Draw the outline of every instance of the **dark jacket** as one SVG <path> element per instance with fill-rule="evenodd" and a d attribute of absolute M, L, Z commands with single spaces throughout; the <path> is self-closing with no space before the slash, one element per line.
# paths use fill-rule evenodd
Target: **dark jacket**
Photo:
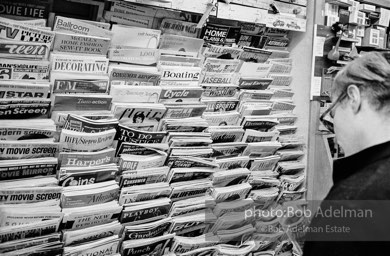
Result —
<path fill-rule="evenodd" d="M 366 210 L 364 216 L 354 217 L 349 216 L 341 218 L 339 216 L 327 218 L 323 214 L 319 216 L 315 214 L 310 227 L 316 227 L 317 229 L 310 229 L 307 235 L 304 247 L 304 256 L 355 256 L 390 255 L 390 140 L 388 142 L 370 147 L 350 156 L 335 161 L 333 168 L 333 186 L 321 205 L 322 210 L 331 208 L 336 209 Z M 326 226 L 339 226 L 341 225 L 351 229 L 347 232 L 342 232 L 342 234 L 327 232 Z M 323 230 L 317 228 L 322 226 Z M 313 230 L 317 231 L 309 232 Z"/>

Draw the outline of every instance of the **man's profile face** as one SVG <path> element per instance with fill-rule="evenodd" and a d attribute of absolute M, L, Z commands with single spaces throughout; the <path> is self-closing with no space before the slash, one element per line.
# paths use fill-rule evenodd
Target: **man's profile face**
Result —
<path fill-rule="evenodd" d="M 351 110 L 349 106 L 348 96 L 345 93 L 347 92 L 338 92 L 331 96 L 332 103 L 336 104 L 330 114 L 333 120 L 334 130 L 337 140 L 341 147 L 345 147 L 345 145 L 351 144 L 356 138 L 354 137 L 355 123 L 356 119 Z M 344 94 L 342 100 L 339 99 L 341 94 Z"/>
<path fill-rule="evenodd" d="M 336 126 L 339 126 L 335 123 L 337 122 L 337 117 L 339 117 L 338 113 L 338 109 L 340 106 L 341 102 L 337 102 L 337 101 L 339 98 L 341 93 L 339 92 L 333 92 L 331 96 L 331 104 L 336 104 L 332 110 L 329 114 L 332 119 L 332 120 L 334 126 L 334 130 L 336 134 Z"/>

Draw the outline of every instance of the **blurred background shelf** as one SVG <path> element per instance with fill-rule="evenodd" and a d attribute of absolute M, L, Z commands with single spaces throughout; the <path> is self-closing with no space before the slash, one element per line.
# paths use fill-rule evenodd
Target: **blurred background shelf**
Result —
<path fill-rule="evenodd" d="M 358 51 L 358 52 L 365 51 L 390 51 L 390 49 L 388 48 L 384 48 L 369 46 L 356 46 L 356 47 Z"/>
<path fill-rule="evenodd" d="M 371 4 L 383 7 L 390 8 L 390 1 L 388 0 L 361 0 L 360 2 L 362 3 Z"/>

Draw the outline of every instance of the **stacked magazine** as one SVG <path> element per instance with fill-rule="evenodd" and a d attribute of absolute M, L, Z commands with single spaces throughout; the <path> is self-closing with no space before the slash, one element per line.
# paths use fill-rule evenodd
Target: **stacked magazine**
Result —
<path fill-rule="evenodd" d="M 50 80 L 51 86 L 52 112 L 51 116 L 61 130 L 59 138 L 60 145 L 59 164 L 57 173 L 58 185 L 64 187 L 61 202 L 62 211 L 64 215 L 61 223 L 64 247 L 64 255 L 85 254 L 94 253 L 103 251 L 112 254 L 117 253 L 119 246 L 119 232 L 121 228 L 118 217 L 122 209 L 117 202 L 119 187 L 115 181 L 118 170 L 114 157 L 115 151 L 112 147 L 116 132 L 118 121 L 111 117 L 110 108 L 112 97 L 108 95 L 109 89 L 108 64 L 107 53 L 111 40 L 111 32 L 101 27 L 97 23 L 91 24 L 57 15 L 53 29 L 56 34 L 51 55 L 51 73 Z M 86 33 L 80 34 L 80 27 L 86 28 Z M 66 26 L 70 21 L 74 26 Z"/>
<path fill-rule="evenodd" d="M 112 98 L 108 95 L 109 85 L 109 79 L 107 74 L 108 64 L 107 53 L 111 40 L 111 32 L 106 29 L 98 27 L 98 24 L 92 24 L 63 17 L 57 15 L 53 29 L 55 35 L 55 39 L 53 45 L 53 50 L 50 56 L 51 64 L 51 71 L 50 75 L 52 110 L 51 117 L 59 127 L 63 126 L 69 113 L 90 117 L 96 119 L 108 117 Z M 81 27 L 85 32 L 81 33 Z M 73 26 L 66 25 L 71 23 Z"/>
<path fill-rule="evenodd" d="M 42 254 L 61 255 L 63 246 L 60 233 L 60 226 L 63 215 L 60 205 L 62 189 L 57 183 L 55 176 L 58 163 L 57 158 L 59 150 L 58 135 L 54 122 L 49 119 L 50 109 L 50 101 L 48 97 L 50 89 L 49 80 L 49 58 L 50 45 L 54 39 L 54 32 L 35 27 L 26 26 L 24 23 L 0 17 L 0 22 L 5 29 L 15 31 L 11 34 L 2 32 L 0 37 L 1 59 L 1 108 L 0 171 L 0 232 L 1 254 L 11 251 L 17 255 L 22 255 L 29 251 L 41 252 Z"/>
<path fill-rule="evenodd" d="M 45 27 L 46 19 L 16 20 L 0 17 L 0 24 L 13 33 L 0 31 L 1 76 L 0 83 L 0 255 L 124 255 L 128 256 L 153 255 L 260 255 L 299 254 L 300 250 L 292 236 L 284 231 L 287 220 L 276 216 L 267 219 L 252 213 L 281 209 L 304 198 L 305 165 L 303 161 L 305 150 L 302 138 L 298 136 L 294 112 L 293 92 L 290 88 L 292 61 L 287 50 L 288 38 L 283 31 L 246 23 L 233 25 L 208 24 L 202 29 L 197 28 L 198 18 L 160 8 L 120 1 L 110 1 L 104 14 L 106 23 L 56 16 L 51 27 Z"/>

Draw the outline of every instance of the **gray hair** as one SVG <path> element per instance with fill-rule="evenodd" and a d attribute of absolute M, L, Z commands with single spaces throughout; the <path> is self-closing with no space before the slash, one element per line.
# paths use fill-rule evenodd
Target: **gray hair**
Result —
<path fill-rule="evenodd" d="M 336 76 L 332 88 L 332 94 L 338 95 L 341 93 L 346 91 L 348 86 L 352 84 L 358 86 L 363 95 L 368 99 L 370 104 L 378 111 L 385 109 L 390 110 L 390 52 L 371 52 L 365 54 L 361 57 L 354 60 L 343 68 Z"/>

